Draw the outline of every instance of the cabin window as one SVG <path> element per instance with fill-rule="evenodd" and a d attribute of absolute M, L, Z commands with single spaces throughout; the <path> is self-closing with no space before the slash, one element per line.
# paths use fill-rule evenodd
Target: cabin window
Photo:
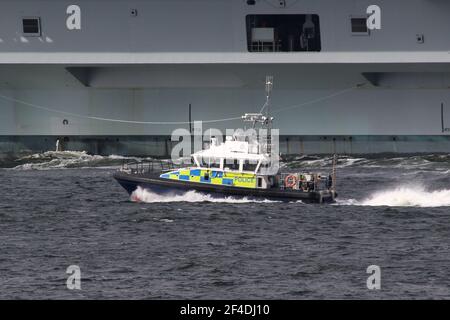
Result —
<path fill-rule="evenodd" d="M 40 36 L 41 34 L 41 27 L 40 18 L 38 17 L 28 17 L 22 19 L 23 33 L 24 36 Z"/>
<path fill-rule="evenodd" d="M 212 168 L 220 168 L 220 159 L 216 159 L 202 158 L 201 160 L 201 164 L 203 167 Z"/>
<path fill-rule="evenodd" d="M 320 29 L 319 16 L 315 14 L 284 14 L 272 15 L 261 14 L 257 15 L 247 15 L 246 19 L 248 52 L 291 52 L 314 51 L 321 51 Z"/>
<path fill-rule="evenodd" d="M 351 31 L 352 35 L 369 35 L 369 30 L 367 26 L 367 17 L 351 17 L 350 22 L 351 20 Z"/>
<path fill-rule="evenodd" d="M 253 161 L 245 160 L 243 167 L 243 170 L 246 171 L 255 171 L 257 166 L 257 163 Z"/>
<path fill-rule="evenodd" d="M 209 168 L 220 168 L 220 161 L 213 161 L 215 162 L 211 162 L 209 166 Z"/>
<path fill-rule="evenodd" d="M 226 159 L 224 164 L 224 168 L 227 168 L 231 170 L 239 170 L 239 160 L 235 159 Z"/>
<path fill-rule="evenodd" d="M 258 188 L 262 188 L 262 182 L 263 178 L 262 177 L 258 177 L 257 180 L 257 186 Z"/>

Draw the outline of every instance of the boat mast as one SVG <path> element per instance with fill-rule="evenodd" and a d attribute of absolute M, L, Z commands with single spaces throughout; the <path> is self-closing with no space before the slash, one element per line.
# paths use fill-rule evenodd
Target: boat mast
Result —
<path fill-rule="evenodd" d="M 243 122 L 252 122 L 252 128 L 254 129 L 257 123 L 261 123 L 261 128 L 266 130 L 265 135 L 267 135 L 263 138 L 259 134 L 258 138 L 260 142 L 261 150 L 260 152 L 263 153 L 271 154 L 272 150 L 271 141 L 271 133 L 273 117 L 270 116 L 271 93 L 273 86 L 273 76 L 266 76 L 265 90 L 266 92 L 266 100 L 264 104 L 259 113 L 247 113 L 242 116 Z"/>
<path fill-rule="evenodd" d="M 270 115 L 270 105 L 271 93 L 273 86 L 273 76 L 266 76 L 266 108 L 267 108 L 266 112 L 266 116 L 269 117 Z"/>
<path fill-rule="evenodd" d="M 332 184 L 331 189 L 334 191 L 336 191 L 336 174 L 337 158 L 336 154 L 333 155 L 332 170 Z"/>
<path fill-rule="evenodd" d="M 270 115 L 270 114 L 271 92 L 273 87 L 273 76 L 266 76 L 266 118 L 265 122 L 267 129 L 267 136 L 266 153 L 271 154 L 272 145 L 271 144 L 271 137 L 272 119 Z"/>

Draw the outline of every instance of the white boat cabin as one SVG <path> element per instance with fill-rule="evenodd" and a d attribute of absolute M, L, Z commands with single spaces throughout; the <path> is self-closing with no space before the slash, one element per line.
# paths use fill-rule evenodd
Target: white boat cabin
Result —
<path fill-rule="evenodd" d="M 195 165 L 199 168 L 213 168 L 222 171 L 229 171 L 245 173 L 251 173 L 261 175 L 267 175 L 266 173 L 267 169 L 271 162 L 271 157 L 267 154 L 261 153 L 261 145 L 256 141 L 251 142 L 243 140 L 241 136 L 227 136 L 226 141 L 219 144 L 217 138 L 211 138 L 209 148 L 197 152 L 192 155 Z"/>

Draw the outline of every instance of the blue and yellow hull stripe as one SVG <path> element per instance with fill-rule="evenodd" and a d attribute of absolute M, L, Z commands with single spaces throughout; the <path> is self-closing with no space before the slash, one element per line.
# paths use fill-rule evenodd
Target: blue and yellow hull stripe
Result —
<path fill-rule="evenodd" d="M 223 185 L 236 187 L 249 188 L 256 188 L 256 175 L 253 173 L 247 173 L 219 171 L 212 169 L 203 169 L 197 168 L 191 169 L 187 168 L 185 169 L 181 169 L 162 174 L 161 173 L 160 178 L 201 183 L 217 185 Z"/>

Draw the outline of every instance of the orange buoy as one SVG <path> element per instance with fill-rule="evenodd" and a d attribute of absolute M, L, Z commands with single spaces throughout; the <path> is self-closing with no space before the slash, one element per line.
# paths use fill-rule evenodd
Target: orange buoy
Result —
<path fill-rule="evenodd" d="M 291 188 L 295 186 L 297 182 L 297 177 L 294 175 L 288 175 L 285 179 L 285 186 L 289 188 Z"/>

